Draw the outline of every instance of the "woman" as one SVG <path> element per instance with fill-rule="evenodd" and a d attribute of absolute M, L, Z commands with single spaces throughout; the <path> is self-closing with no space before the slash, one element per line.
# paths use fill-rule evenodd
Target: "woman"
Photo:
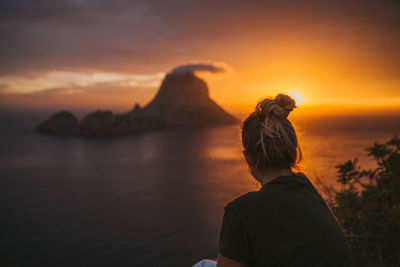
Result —
<path fill-rule="evenodd" d="M 351 266 L 350 254 L 346 239 L 340 227 L 326 204 L 305 175 L 300 172 L 296 173 L 292 172 L 296 165 L 301 159 L 301 152 L 295 130 L 287 118 L 290 112 L 296 107 L 295 102 L 290 96 L 279 94 L 273 99 L 265 99 L 257 104 L 255 111 L 248 116 L 243 123 L 242 130 L 242 142 L 244 149 L 243 153 L 252 175 L 263 186 L 258 192 L 250 192 L 234 200 L 226 205 L 220 235 L 217 267 L 241 266 Z"/>

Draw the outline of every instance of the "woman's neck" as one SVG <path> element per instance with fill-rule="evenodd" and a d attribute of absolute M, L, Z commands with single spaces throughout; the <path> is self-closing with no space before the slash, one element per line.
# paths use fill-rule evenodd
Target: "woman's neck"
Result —
<path fill-rule="evenodd" d="M 261 186 L 263 186 L 267 183 L 268 183 L 274 179 L 281 176 L 288 176 L 292 174 L 291 169 L 269 169 L 268 171 L 264 171 L 262 172 L 258 171 L 252 172 L 255 179 L 260 182 Z"/>

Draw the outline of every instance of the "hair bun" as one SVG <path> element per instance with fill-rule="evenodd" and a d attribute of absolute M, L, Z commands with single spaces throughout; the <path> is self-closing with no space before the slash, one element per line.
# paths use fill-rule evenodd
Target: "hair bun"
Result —
<path fill-rule="evenodd" d="M 273 99 L 265 99 L 258 103 L 255 110 L 257 116 L 262 120 L 272 117 L 269 115 L 271 115 L 281 120 L 285 120 L 289 114 L 296 106 L 295 100 L 289 96 L 285 94 L 279 94 Z"/>
<path fill-rule="evenodd" d="M 288 115 L 295 107 L 296 109 L 296 103 L 294 99 L 288 95 L 284 94 L 279 94 L 275 97 L 274 101 L 280 106 L 288 112 Z"/>

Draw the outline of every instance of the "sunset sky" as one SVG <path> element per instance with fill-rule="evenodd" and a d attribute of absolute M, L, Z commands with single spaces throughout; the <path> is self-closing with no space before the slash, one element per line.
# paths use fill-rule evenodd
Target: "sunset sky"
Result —
<path fill-rule="evenodd" d="M 85 0 L 31 1 L 5 0 L 0 2 L 0 106 L 4 108 L 90 110 L 96 108 L 124 111 L 132 108 L 136 102 L 144 106 L 155 94 L 165 73 L 178 66 L 190 63 L 207 63 L 225 66 L 227 72 L 219 74 L 199 73 L 209 85 L 211 97 L 228 110 L 238 110 L 253 106 L 260 98 L 282 92 L 289 93 L 299 100 L 300 105 L 330 108 L 344 107 L 348 108 L 400 110 L 400 1 L 345 0 L 341 1 L 264 1 L 206 0 L 179 1 L 175 0 L 111 1 Z"/>

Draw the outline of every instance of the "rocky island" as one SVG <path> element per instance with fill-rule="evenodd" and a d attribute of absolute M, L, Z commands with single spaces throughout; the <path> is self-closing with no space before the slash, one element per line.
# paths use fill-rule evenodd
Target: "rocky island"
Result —
<path fill-rule="evenodd" d="M 40 133 L 64 136 L 80 136 L 84 137 L 101 136 L 119 136 L 163 129 L 173 127 L 199 127 L 232 124 L 239 122 L 236 118 L 224 110 L 209 97 L 209 90 L 207 84 L 192 71 L 181 72 L 173 71 L 166 75 L 162 82 L 161 87 L 152 101 L 144 107 L 140 107 L 137 103 L 131 111 L 120 114 L 114 114 L 110 111 L 97 110 L 84 116 L 80 122 L 73 113 L 68 111 L 61 111 L 54 114 L 48 119 L 37 126 L 35 130 Z"/>

